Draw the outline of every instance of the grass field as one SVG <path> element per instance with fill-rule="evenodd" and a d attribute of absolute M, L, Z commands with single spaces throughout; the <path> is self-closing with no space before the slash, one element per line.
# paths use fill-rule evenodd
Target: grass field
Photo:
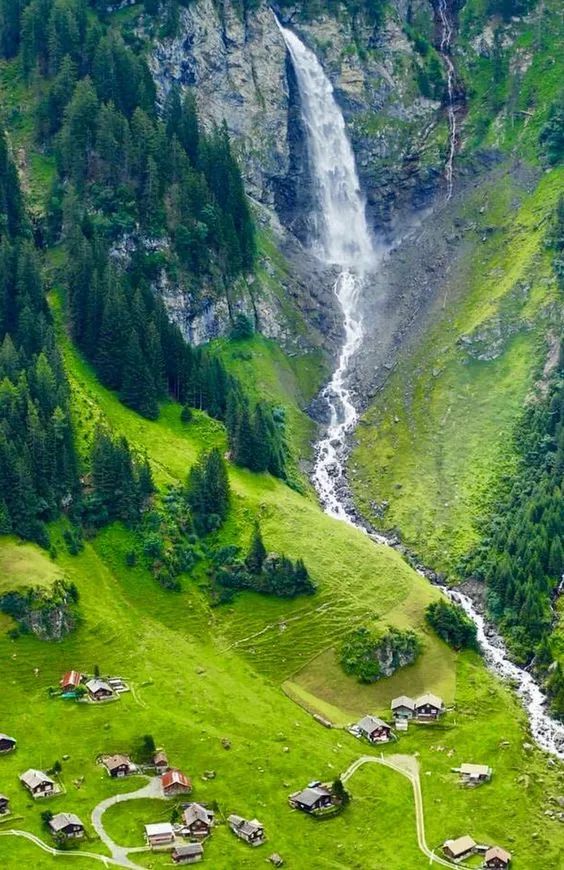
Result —
<path fill-rule="evenodd" d="M 147 593 L 124 575 L 114 574 L 89 543 L 79 557 L 59 556 L 61 567 L 79 586 L 85 620 L 76 633 L 58 644 L 45 644 L 29 636 L 16 640 L 0 637 L 0 658 L 4 663 L 4 697 L 2 728 L 20 739 L 16 752 L 0 759 L 0 790 L 12 798 L 14 812 L 23 818 L 14 825 L 44 836 L 39 814 L 44 807 L 76 811 L 87 824 L 93 805 L 112 793 L 134 789 L 138 779 L 115 783 L 94 762 L 99 751 L 131 751 L 142 734 L 151 733 L 167 750 L 170 759 L 193 778 L 195 799 L 218 802 L 221 813 L 237 812 L 255 814 L 266 824 L 270 844 L 262 850 L 249 851 L 221 825 L 206 848 L 206 860 L 212 867 L 263 867 L 266 851 L 280 851 L 289 867 L 302 868 L 304 860 L 322 867 L 424 867 L 415 847 L 410 787 L 389 771 L 370 771 L 350 781 L 354 801 L 344 816 L 330 823 L 317 823 L 287 809 L 286 794 L 314 777 L 332 778 L 367 748 L 348 735 L 323 729 L 281 693 L 280 689 L 237 655 L 220 649 L 212 636 L 195 638 L 181 608 L 166 601 L 175 598 L 157 589 L 143 608 L 138 601 Z M 549 795 L 559 793 L 559 773 L 547 768 L 541 753 L 523 751 L 523 714 L 507 690 L 486 673 L 477 657 L 466 653 L 457 660 L 456 712 L 447 719 L 449 727 L 412 729 L 400 742 L 401 752 L 421 753 L 429 841 L 436 845 L 446 837 L 469 830 L 475 837 L 497 839 L 508 845 L 508 828 L 516 854 L 515 866 L 528 870 L 540 844 L 547 866 L 557 866 L 558 824 L 543 816 Z M 116 703 L 98 708 L 49 698 L 46 690 L 68 666 L 89 670 L 96 662 L 104 672 L 121 673 L 135 689 Z M 141 824 L 163 818 L 162 804 L 130 802 L 108 811 L 108 831 L 125 845 L 141 844 Z M 30 801 L 15 778 L 28 765 L 47 766 L 68 753 L 61 777 L 67 793 L 45 804 Z M 433 746 L 456 749 L 456 760 L 488 761 L 496 770 L 492 784 L 476 792 L 461 792 L 450 769 L 454 762 Z M 20 861 L 37 861 L 34 866 L 51 866 L 52 859 L 42 858 L 33 846 L 7 838 L 1 841 L 5 866 L 15 868 Z M 104 850 L 90 829 L 90 839 L 82 846 L 92 852 Z M 167 859 L 148 856 L 139 861 L 146 866 L 161 866 Z M 200 775 L 207 769 L 216 770 L 216 780 L 203 782 Z M 231 750 L 221 747 L 222 737 L 231 739 Z M 82 776 L 85 780 L 78 789 L 72 782 Z M 510 743 L 502 751 L 499 745 L 502 738 Z M 2 541 L 3 548 L 14 547 L 11 541 Z M 79 859 L 64 859 L 74 866 Z M 541 843 L 530 836 L 537 831 Z"/>
<path fill-rule="evenodd" d="M 33 546 L 13 538 L 5 538 L 6 545 L 0 548 L 0 593 L 23 586 L 49 586 L 53 581 L 61 576 L 61 568 L 51 560 L 46 553 Z"/>
<path fill-rule="evenodd" d="M 428 563 L 449 572 L 478 539 L 477 524 L 495 497 L 495 484 L 514 467 L 515 455 L 511 436 L 525 402 L 531 394 L 548 352 L 545 339 L 557 292 L 548 251 L 544 244 L 547 222 L 562 186 L 563 172 L 555 170 L 545 175 L 532 195 L 521 197 L 521 205 L 515 214 L 515 190 L 507 178 L 502 178 L 496 189 L 474 194 L 466 205 L 463 219 L 484 226 L 482 238 L 450 290 L 449 305 L 435 312 L 433 323 L 417 346 L 407 352 L 363 418 L 356 434 L 358 442 L 350 463 L 352 487 L 366 515 L 387 528 L 399 528 L 404 538 Z M 389 501 L 383 521 L 375 517 L 369 502 Z M 487 226 L 500 227 L 493 233 L 487 232 Z M 492 359 L 477 359 L 485 351 Z"/>

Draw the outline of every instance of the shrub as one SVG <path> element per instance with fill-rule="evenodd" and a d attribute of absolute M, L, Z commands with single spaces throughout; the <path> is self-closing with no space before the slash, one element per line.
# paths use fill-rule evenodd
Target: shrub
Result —
<path fill-rule="evenodd" d="M 413 663 L 419 654 L 421 647 L 420 642 L 416 634 L 410 631 L 403 631 L 390 627 L 383 633 L 372 632 L 363 626 L 351 633 L 343 642 L 340 653 L 341 664 L 346 673 L 356 676 L 361 683 L 372 683 L 385 676 L 389 676 L 402 666 Z"/>
<path fill-rule="evenodd" d="M 468 648 L 477 648 L 476 627 L 472 620 L 467 616 L 463 609 L 459 606 L 441 599 L 430 604 L 427 608 L 425 614 L 427 622 L 431 625 L 437 634 L 448 644 L 455 649 Z"/>

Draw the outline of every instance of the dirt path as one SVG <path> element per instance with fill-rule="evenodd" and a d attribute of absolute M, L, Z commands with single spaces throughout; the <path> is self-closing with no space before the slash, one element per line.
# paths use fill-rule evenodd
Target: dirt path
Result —
<path fill-rule="evenodd" d="M 82 857 L 101 861 L 106 866 L 117 866 L 138 867 L 138 865 L 130 864 L 124 864 L 120 861 L 114 859 L 100 854 L 86 851 L 76 850 L 60 850 L 50 846 L 32 833 L 25 831 L 12 829 L 5 831 L 1 831 L 0 836 L 16 836 L 28 840 L 50 855 L 57 857 L 62 856 Z"/>
<path fill-rule="evenodd" d="M 145 851 L 149 847 L 125 847 L 117 845 L 106 832 L 103 825 L 102 816 L 108 808 L 116 804 L 126 801 L 144 798 L 165 799 L 162 790 L 160 777 L 151 777 L 146 785 L 132 792 L 114 795 L 100 802 L 93 810 L 91 816 L 92 825 L 112 855 L 113 863 L 123 867 L 139 869 L 140 865 L 136 864 L 129 859 L 128 854 L 134 852 Z"/>
<path fill-rule="evenodd" d="M 405 777 L 411 782 L 414 796 L 418 846 L 421 852 L 429 859 L 429 863 L 434 863 L 447 867 L 453 868 L 462 866 L 453 863 L 437 855 L 428 847 L 425 837 L 424 811 L 419 772 L 419 766 L 415 757 L 407 755 L 393 755 L 380 757 L 364 755 L 360 757 L 354 762 L 349 767 L 340 777 L 345 784 L 364 764 L 375 763 L 388 767 Z"/>

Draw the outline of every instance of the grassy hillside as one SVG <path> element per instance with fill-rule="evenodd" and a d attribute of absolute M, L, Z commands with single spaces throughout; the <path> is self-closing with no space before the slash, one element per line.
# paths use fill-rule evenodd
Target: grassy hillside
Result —
<path fill-rule="evenodd" d="M 524 753 L 524 716 L 509 692 L 494 681 L 473 654 L 454 655 L 432 636 L 424 635 L 425 654 L 412 670 L 369 688 L 340 675 L 332 650 L 348 627 L 374 621 L 421 627 L 423 607 L 436 593 L 391 551 L 373 545 L 364 535 L 323 515 L 313 499 L 298 494 L 274 479 L 230 468 L 234 510 L 221 536 L 227 542 L 247 541 L 253 519 L 259 513 L 267 546 L 304 558 L 321 589 L 313 599 L 284 602 L 244 592 L 232 605 L 211 610 L 203 588 L 203 566 L 184 580 L 182 593 L 165 592 L 142 567 L 126 568 L 124 555 L 135 543 L 133 533 L 119 526 L 107 528 L 76 557 L 68 556 L 62 538 L 63 524 L 51 529 L 58 555 L 52 563 L 32 545 L 23 545 L 39 575 L 51 568 L 77 583 L 83 619 L 76 633 L 57 644 L 43 643 L 29 635 L 12 640 L 4 630 L 0 636 L 0 655 L 6 670 L 1 728 L 19 739 L 17 752 L 0 759 L 0 790 L 12 798 L 15 817 L 0 827 L 28 830 L 48 840 L 40 821 L 41 806 L 30 801 L 15 778 L 27 766 L 48 766 L 68 753 L 61 776 L 66 792 L 48 806 L 77 812 L 89 826 L 89 839 L 79 848 L 105 852 L 88 823 L 91 810 L 103 798 L 137 783 L 112 783 L 94 763 L 100 751 L 131 751 L 145 732 L 167 748 L 171 760 L 194 778 L 196 799 L 218 802 L 222 815 L 233 811 L 258 816 L 267 826 L 269 845 L 252 852 L 220 825 L 206 849 L 206 863 L 221 868 L 263 866 L 266 854 L 279 850 L 290 868 L 312 863 L 326 868 L 424 867 L 415 839 L 412 797 L 408 784 L 388 769 L 363 772 L 351 781 L 352 803 L 344 816 L 321 825 L 288 809 L 286 794 L 314 777 L 333 778 L 367 748 L 345 733 L 325 730 L 314 722 L 307 710 L 318 710 L 343 723 L 368 710 L 385 711 L 392 696 L 408 687 L 434 689 L 458 705 L 444 728 L 412 731 L 400 744 L 401 752 L 421 754 L 429 842 L 435 845 L 470 828 L 476 839 L 497 840 L 516 849 L 515 867 L 527 868 L 538 850 L 538 833 L 546 860 L 556 862 L 557 823 L 542 815 L 546 793 L 558 791 L 555 772 L 547 769 L 540 752 Z M 90 369 L 61 334 L 78 436 L 86 448 L 95 422 L 102 417 L 150 458 L 159 485 L 180 481 L 204 445 L 225 443 L 222 427 L 200 414 L 187 426 L 180 422 L 180 408 L 170 402 L 157 422 L 146 421 L 122 406 L 113 394 L 99 386 Z M 96 708 L 49 697 L 47 691 L 69 666 L 90 671 L 98 663 L 103 673 L 121 673 L 133 689 L 116 703 Z M 124 845 L 142 845 L 142 822 L 163 820 L 164 806 L 132 802 L 108 811 L 108 830 Z M 449 747 L 461 758 L 493 760 L 497 776 L 486 792 L 461 793 L 450 771 Z M 23 862 L 47 869 L 55 861 L 30 844 L 7 836 L 1 840 L 4 865 L 13 869 Z M 0 541 L 1 564 L 15 565 L 23 546 L 8 537 Z M 140 866 L 164 866 L 166 856 L 138 855 Z M 216 780 L 204 781 L 200 776 L 208 769 L 216 770 Z M 67 857 L 68 866 L 88 866 L 83 859 Z M 501 731 L 510 746 L 498 751 Z M 232 741 L 230 751 L 221 746 L 223 736 Z M 284 695 L 283 687 L 305 710 Z"/>
<path fill-rule="evenodd" d="M 358 444 L 350 464 L 353 489 L 366 514 L 387 528 L 399 528 L 404 538 L 430 563 L 448 572 L 454 569 L 457 559 L 478 540 L 478 523 L 494 497 L 496 483 L 512 470 L 515 459 L 511 436 L 522 409 L 553 350 L 546 343 L 558 296 L 549 253 L 545 246 L 545 234 L 564 176 L 562 170 L 551 170 L 530 195 L 514 184 L 509 175 L 502 175 L 494 188 L 478 189 L 467 197 L 458 218 L 461 225 L 472 226 L 476 241 L 446 291 L 444 305 L 436 306 L 431 327 L 415 347 L 405 354 L 382 391 L 363 418 L 357 432 Z M 370 502 L 390 502 L 382 520 L 375 517 Z"/>

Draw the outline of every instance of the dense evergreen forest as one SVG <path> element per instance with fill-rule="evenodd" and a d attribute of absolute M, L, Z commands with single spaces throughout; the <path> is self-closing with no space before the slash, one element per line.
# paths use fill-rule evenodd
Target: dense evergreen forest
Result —
<path fill-rule="evenodd" d="M 564 515 L 562 485 L 564 466 L 564 367 L 561 353 L 557 369 L 552 378 L 548 395 L 543 399 L 530 404 L 517 431 L 517 439 L 520 455 L 519 466 L 486 529 L 482 546 L 471 557 L 466 569 L 486 580 L 488 611 L 501 627 L 514 654 L 524 663 L 535 656 L 538 667 L 550 673 L 549 683 L 554 697 L 554 709 L 564 715 L 564 676 L 560 668 L 552 665 L 550 633 L 554 617 L 551 605 L 564 573 Z"/>
<path fill-rule="evenodd" d="M 9 153 L 5 135 L 0 131 L 0 460 L 0 533 L 13 532 L 47 545 L 48 539 L 45 523 L 57 515 L 62 505 L 71 506 L 78 493 L 77 467 L 68 401 L 68 388 L 54 334 L 52 321 L 46 304 L 39 260 L 30 225 L 26 217 L 15 167 Z"/>
<path fill-rule="evenodd" d="M 221 361 L 204 349 L 190 347 L 169 319 L 161 299 L 150 284 L 162 270 L 196 290 L 204 280 L 220 286 L 229 298 L 229 283 L 253 265 L 255 254 L 254 228 L 241 177 L 225 127 L 206 132 L 201 127 L 193 98 L 172 89 L 159 113 L 153 80 L 137 45 L 129 45 L 103 18 L 91 14 L 84 0 L 33 0 L 19 3 L 3 0 L 0 6 L 0 50 L 5 59 L 19 55 L 23 74 L 36 99 L 36 141 L 56 159 L 56 176 L 46 205 L 46 219 L 35 231 L 41 246 L 62 246 L 65 254 L 58 276 L 64 288 L 69 329 L 75 342 L 96 369 L 102 383 L 118 392 L 122 401 L 148 418 L 158 417 L 158 402 L 168 395 L 188 406 L 202 409 L 226 423 L 234 462 L 285 477 L 285 447 L 282 423 L 265 403 L 252 407 L 239 384 L 227 374 Z M 125 245 L 129 253 L 125 269 L 116 252 Z"/>

